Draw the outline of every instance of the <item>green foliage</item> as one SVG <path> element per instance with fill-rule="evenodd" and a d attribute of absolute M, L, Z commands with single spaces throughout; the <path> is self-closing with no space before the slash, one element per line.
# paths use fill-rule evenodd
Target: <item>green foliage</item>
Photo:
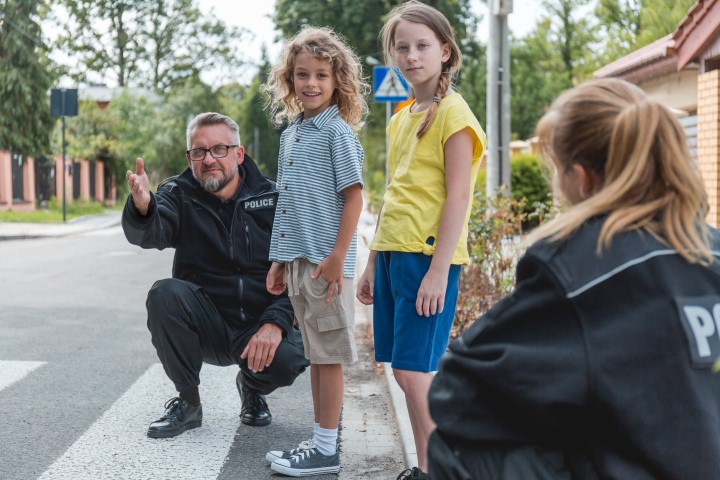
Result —
<path fill-rule="evenodd" d="M 512 131 L 518 138 L 530 138 L 534 133 L 535 125 L 548 105 L 564 90 L 579 82 L 591 77 L 594 70 L 674 31 L 696 0 L 597 0 L 593 11 L 596 19 L 588 17 L 590 2 L 586 0 L 544 0 L 545 13 L 537 23 L 536 27 L 528 36 L 513 41 L 511 53 L 511 113 Z"/>
<path fill-rule="evenodd" d="M 540 25 L 545 25 L 547 29 L 547 38 L 554 52 L 558 55 L 563 67 L 563 72 L 568 80 L 572 82 L 591 77 L 591 73 L 597 65 L 592 61 L 592 47 L 596 39 L 597 27 L 586 17 L 580 14 L 580 10 L 588 4 L 590 0 L 544 0 L 543 5 L 547 13 L 543 18 L 547 23 Z"/>
<path fill-rule="evenodd" d="M 100 108 L 95 101 L 81 101 L 79 105 L 79 115 L 75 117 L 66 117 L 66 157 L 103 161 L 115 177 L 121 180 L 118 186 L 124 192 L 124 174 L 127 169 L 134 168 L 134 158 L 143 157 L 150 172 L 156 162 L 157 154 L 152 144 L 153 130 L 149 127 L 152 123 L 155 105 L 151 100 L 125 89 L 121 94 L 113 99 L 106 108 Z M 53 149 L 57 155 L 61 155 L 61 123 L 57 121 L 53 137 Z"/>
<path fill-rule="evenodd" d="M 261 86 L 270 67 L 266 60 L 249 86 L 245 88 L 241 96 L 236 100 L 229 102 L 227 108 L 237 111 L 235 118 L 239 126 L 241 138 L 246 150 L 255 161 L 263 174 L 271 178 L 277 178 L 277 169 L 281 130 L 272 125 L 268 112 L 265 110 L 266 96 L 261 90 Z"/>
<path fill-rule="evenodd" d="M 696 2 L 696 0 L 643 0 L 639 15 L 640 28 L 638 32 L 636 42 L 633 47 L 635 49 L 642 47 L 670 33 L 674 32 L 689 10 Z"/>
<path fill-rule="evenodd" d="M 31 211 L 0 211 L 0 221 L 5 222 L 51 223 L 59 223 L 63 222 L 62 202 L 58 202 L 56 197 L 52 196 L 48 205 L 48 207 Z M 106 213 L 108 209 L 98 202 L 85 202 L 75 201 L 66 204 L 66 219 L 71 220 L 78 217 L 89 215 L 96 215 Z"/>
<path fill-rule="evenodd" d="M 458 301 L 451 335 L 456 338 L 479 317 L 511 292 L 514 287 L 516 262 L 521 253 L 521 236 L 530 215 L 536 217 L 539 224 L 550 218 L 557 212 L 545 206 L 540 206 L 528 213 L 527 203 L 524 199 L 518 200 L 501 192 L 497 197 L 490 199 L 480 192 L 476 192 L 469 224 L 468 247 L 471 265 L 464 266 L 460 277 Z"/>
<path fill-rule="evenodd" d="M 557 95 L 578 81 L 588 78 L 599 65 L 591 56 L 596 39 L 597 27 L 589 20 L 581 15 L 589 0 L 544 0 L 543 5 L 546 12 L 538 21 L 535 29 L 524 38 L 514 39 L 511 45 L 511 128 L 516 138 L 528 138 L 534 135 L 535 126 L 547 107 Z"/>
<path fill-rule="evenodd" d="M 514 206 L 522 206 L 523 211 L 517 213 L 523 215 L 523 222 L 522 226 L 524 230 L 536 226 L 541 218 L 552 208 L 551 188 L 549 180 L 550 176 L 539 157 L 532 154 L 516 154 L 511 159 L 511 198 L 515 201 Z M 486 170 L 484 169 L 479 172 L 476 182 L 476 190 L 482 192 L 486 191 Z"/>
<path fill-rule="evenodd" d="M 42 39 L 42 30 L 38 22 L 42 20 L 39 16 L 44 10 L 44 3 L 33 0 L 7 0 L 0 4 L 0 61 L 0 149 L 11 149 L 24 155 L 33 155 L 47 153 L 49 148 L 49 134 L 52 123 L 50 117 L 48 92 L 53 81 L 50 62 L 47 56 L 48 50 Z"/>
<path fill-rule="evenodd" d="M 463 63 L 456 86 L 457 91 L 461 94 L 476 117 L 482 126 L 486 125 L 487 59 L 486 47 L 483 45 L 475 45 L 470 51 L 464 54 Z"/>
<path fill-rule="evenodd" d="M 452 337 L 457 337 L 481 315 L 511 291 L 514 284 L 514 271 L 516 263 L 516 244 L 522 229 L 522 224 L 525 220 L 524 203 L 502 195 L 489 199 L 481 192 L 476 192 L 469 224 L 468 246 L 471 264 L 463 267 L 459 284 L 459 293 L 452 332 Z"/>
<path fill-rule="evenodd" d="M 599 0 L 595 8 L 595 12 L 606 38 L 603 57 L 604 63 L 608 63 L 656 40 L 674 31 L 690 9 L 697 2 L 693 0 Z"/>
<path fill-rule="evenodd" d="M 546 108 L 559 93 L 571 86 L 570 79 L 560 58 L 556 53 L 556 48 L 548 39 L 550 35 L 550 22 L 545 20 L 538 25 L 535 31 L 525 38 L 513 41 L 511 48 L 511 130 L 518 138 L 525 139 L 533 136 L 537 122 L 543 114 Z"/>
<path fill-rule="evenodd" d="M 68 0 L 63 4 L 67 13 L 64 31 L 58 43 L 68 56 L 76 60 L 77 65 L 69 68 L 69 75 L 78 82 L 91 82 L 95 79 L 113 77 L 119 86 L 142 86 L 165 92 L 171 88 L 199 75 L 202 70 L 221 66 L 228 76 L 243 63 L 236 47 L 247 32 L 226 26 L 222 20 L 202 15 L 195 0 Z"/>
<path fill-rule="evenodd" d="M 179 174 L 187 168 L 186 152 L 187 148 L 186 130 L 187 124 L 197 114 L 210 111 L 219 112 L 221 108 L 221 104 L 217 94 L 210 86 L 203 84 L 198 78 L 193 78 L 172 89 L 165 98 L 164 102 L 156 112 L 153 123 L 145 124 L 145 128 L 151 128 L 154 134 L 152 144 L 157 156 L 157 161 L 148 172 L 155 184 L 170 175 Z"/>
<path fill-rule="evenodd" d="M 548 180 L 549 176 L 538 156 L 530 154 L 517 154 L 511 160 L 511 175 L 512 197 L 519 202 L 525 202 L 523 212 L 527 217 L 539 209 L 543 210 L 551 205 L 550 185 Z M 537 226 L 537 219 L 534 217 L 526 218 L 523 228 Z"/>
<path fill-rule="evenodd" d="M 370 203 L 369 208 L 376 212 L 380 207 L 385 190 L 386 181 L 385 177 L 386 171 L 386 147 L 385 120 L 381 113 L 385 113 L 386 104 L 375 103 L 370 105 L 372 113 L 369 119 L 359 137 L 365 153 L 365 158 L 363 167 L 364 171 L 364 188 L 366 192 Z"/>

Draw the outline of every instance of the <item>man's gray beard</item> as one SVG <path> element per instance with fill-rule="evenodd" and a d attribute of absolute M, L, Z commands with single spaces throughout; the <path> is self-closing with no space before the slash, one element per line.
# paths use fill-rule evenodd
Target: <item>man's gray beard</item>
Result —
<path fill-rule="evenodd" d="M 217 178 L 213 176 L 208 176 L 203 179 L 198 178 L 193 170 L 193 176 L 207 192 L 211 193 L 215 193 L 223 189 L 238 173 L 238 169 L 237 165 L 235 165 L 229 175 L 225 176 L 224 174 L 222 178 Z"/>

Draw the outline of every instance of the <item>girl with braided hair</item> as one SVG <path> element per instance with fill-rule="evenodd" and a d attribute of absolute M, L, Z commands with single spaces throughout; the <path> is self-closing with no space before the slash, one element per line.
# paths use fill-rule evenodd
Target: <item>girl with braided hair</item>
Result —
<path fill-rule="evenodd" d="M 414 101 L 394 115 L 389 124 L 388 183 L 367 266 L 358 284 L 357 297 L 364 304 L 372 304 L 376 361 L 391 363 L 396 380 L 405 394 L 418 457 L 419 466 L 402 474 L 400 478 L 426 478 L 427 462 L 426 452 L 427 440 L 434 426 L 428 411 L 427 394 L 440 357 L 446 350 L 456 304 L 461 265 L 468 264 L 467 233 L 474 184 L 486 143 L 485 133 L 461 95 L 452 89 L 452 81 L 461 64 L 461 54 L 447 18 L 434 8 L 416 1 L 407 1 L 391 11 L 381 33 L 386 62 L 398 68 L 413 89 Z"/>

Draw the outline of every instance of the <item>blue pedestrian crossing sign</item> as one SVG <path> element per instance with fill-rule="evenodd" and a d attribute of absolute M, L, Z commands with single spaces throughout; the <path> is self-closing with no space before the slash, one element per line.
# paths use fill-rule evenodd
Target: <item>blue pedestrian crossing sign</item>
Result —
<path fill-rule="evenodd" d="M 380 66 L 373 67 L 373 88 L 374 98 L 376 102 L 399 102 L 407 100 L 409 96 L 409 85 L 396 67 Z"/>

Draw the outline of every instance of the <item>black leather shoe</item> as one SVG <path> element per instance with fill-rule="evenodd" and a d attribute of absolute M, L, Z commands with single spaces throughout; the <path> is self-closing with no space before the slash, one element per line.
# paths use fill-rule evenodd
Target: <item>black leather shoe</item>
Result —
<path fill-rule="evenodd" d="M 272 416 L 264 396 L 251 389 L 244 386 L 242 380 L 243 374 L 241 370 L 236 377 L 236 385 L 241 398 L 242 406 L 240 415 L 241 423 L 251 426 L 266 426 L 270 424 L 272 420 Z"/>
<path fill-rule="evenodd" d="M 166 412 L 158 421 L 152 422 L 147 432 L 147 436 L 153 438 L 167 438 L 174 437 L 184 432 L 189 429 L 200 427 L 202 422 L 202 406 L 195 406 L 178 397 L 168 400 L 165 404 Z"/>

